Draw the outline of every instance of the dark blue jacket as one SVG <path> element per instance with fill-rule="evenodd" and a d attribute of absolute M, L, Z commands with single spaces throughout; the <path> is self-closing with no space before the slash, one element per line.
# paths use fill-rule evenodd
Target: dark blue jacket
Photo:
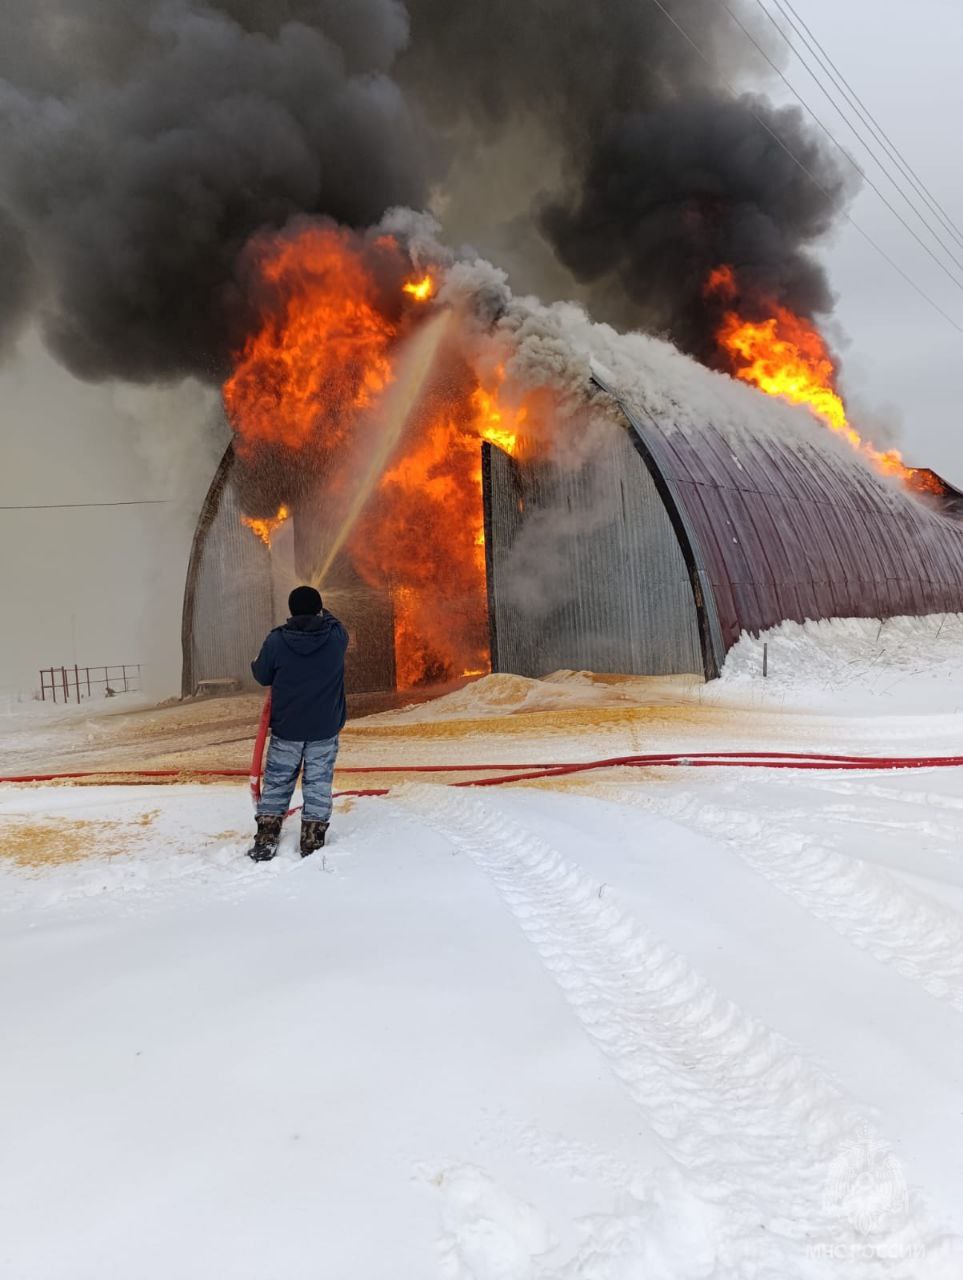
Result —
<path fill-rule="evenodd" d="M 334 737 L 345 724 L 344 657 L 348 642 L 347 632 L 338 619 L 326 611 L 319 615 L 294 617 L 270 632 L 251 668 L 257 682 L 272 689 L 271 733 L 279 738 L 296 741 L 313 741 Z"/>

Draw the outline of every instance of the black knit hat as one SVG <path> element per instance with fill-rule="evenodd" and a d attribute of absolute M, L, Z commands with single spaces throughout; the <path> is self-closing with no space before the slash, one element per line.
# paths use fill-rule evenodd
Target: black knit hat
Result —
<path fill-rule="evenodd" d="M 321 613 L 323 605 L 320 593 L 313 587 L 306 585 L 296 587 L 290 594 L 288 601 L 289 610 L 292 617 L 310 615 L 316 615 Z"/>

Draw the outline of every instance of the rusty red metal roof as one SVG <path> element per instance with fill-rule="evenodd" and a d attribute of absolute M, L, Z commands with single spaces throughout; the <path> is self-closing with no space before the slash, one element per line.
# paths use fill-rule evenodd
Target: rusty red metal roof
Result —
<path fill-rule="evenodd" d="M 597 383 L 616 397 L 638 438 L 643 454 L 689 545 L 687 549 L 700 585 L 716 667 L 744 630 L 754 635 L 785 620 L 803 621 L 839 617 L 885 617 L 963 611 L 963 519 L 954 513 L 954 503 L 914 491 L 879 472 L 813 418 L 810 431 L 797 417 L 790 432 L 780 432 L 781 413 L 775 413 L 771 430 L 759 425 L 764 415 L 723 431 L 709 421 L 683 428 L 660 418 L 637 394 L 628 398 L 596 376 Z"/>

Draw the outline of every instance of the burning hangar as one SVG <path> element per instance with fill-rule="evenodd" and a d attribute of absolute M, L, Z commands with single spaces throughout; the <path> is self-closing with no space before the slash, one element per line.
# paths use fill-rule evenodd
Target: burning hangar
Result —
<path fill-rule="evenodd" d="M 887 476 L 808 413 L 692 364 L 700 394 L 684 405 L 679 387 L 648 394 L 646 381 L 619 376 L 593 362 L 593 394 L 606 393 L 612 410 L 579 467 L 517 459 L 490 441 L 481 444 L 490 669 L 537 677 L 561 668 L 655 675 L 698 673 L 714 679 L 741 632 L 756 634 L 785 620 L 916 615 L 963 610 L 963 496 L 929 472 L 915 472 L 922 493 Z M 228 449 L 211 484 L 194 536 L 183 609 L 183 693 L 189 696 L 202 680 L 230 677 L 249 683 L 249 662 L 269 628 L 283 619 L 288 589 L 304 576 L 305 514 L 296 512 L 270 541 L 258 539 L 241 521 L 233 448 Z M 359 692 L 396 687 L 393 593 L 366 586 L 343 555 L 325 591 L 326 602 L 354 634 L 347 675 L 350 691 Z"/>

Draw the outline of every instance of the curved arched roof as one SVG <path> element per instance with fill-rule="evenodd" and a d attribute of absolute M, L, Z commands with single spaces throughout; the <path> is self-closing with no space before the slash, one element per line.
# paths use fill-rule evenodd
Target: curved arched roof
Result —
<path fill-rule="evenodd" d="M 628 394 L 610 383 L 606 372 L 596 370 L 595 382 L 617 400 L 635 433 L 684 543 L 704 609 L 712 654 L 706 653 L 708 675 L 744 630 L 753 634 L 784 621 L 856 616 L 886 617 L 963 610 L 963 522 L 937 497 L 919 495 L 877 471 L 870 462 L 807 414 L 721 379 L 719 414 L 725 425 L 687 412 L 683 426 L 664 397 L 652 404 L 637 383 Z M 767 403 L 749 404 L 745 416 L 732 415 L 745 392 Z"/>
<path fill-rule="evenodd" d="M 886 617 L 963 611 L 963 534 L 962 499 L 951 501 L 916 493 L 881 472 L 809 413 L 696 364 L 662 341 L 638 334 L 614 335 L 604 327 L 580 322 L 573 332 L 535 333 L 529 380 L 536 378 L 543 362 L 546 382 L 557 376 L 557 366 L 578 368 L 579 380 L 587 375 L 620 406 L 671 522 L 683 556 L 696 607 L 705 675 L 718 674 L 727 652 L 742 632 L 757 633 L 781 622 L 852 616 Z M 189 667 L 187 643 L 193 632 L 193 588 L 207 531 L 227 477 L 228 455 L 215 480 L 199 525 L 185 599 L 185 673 Z"/>

